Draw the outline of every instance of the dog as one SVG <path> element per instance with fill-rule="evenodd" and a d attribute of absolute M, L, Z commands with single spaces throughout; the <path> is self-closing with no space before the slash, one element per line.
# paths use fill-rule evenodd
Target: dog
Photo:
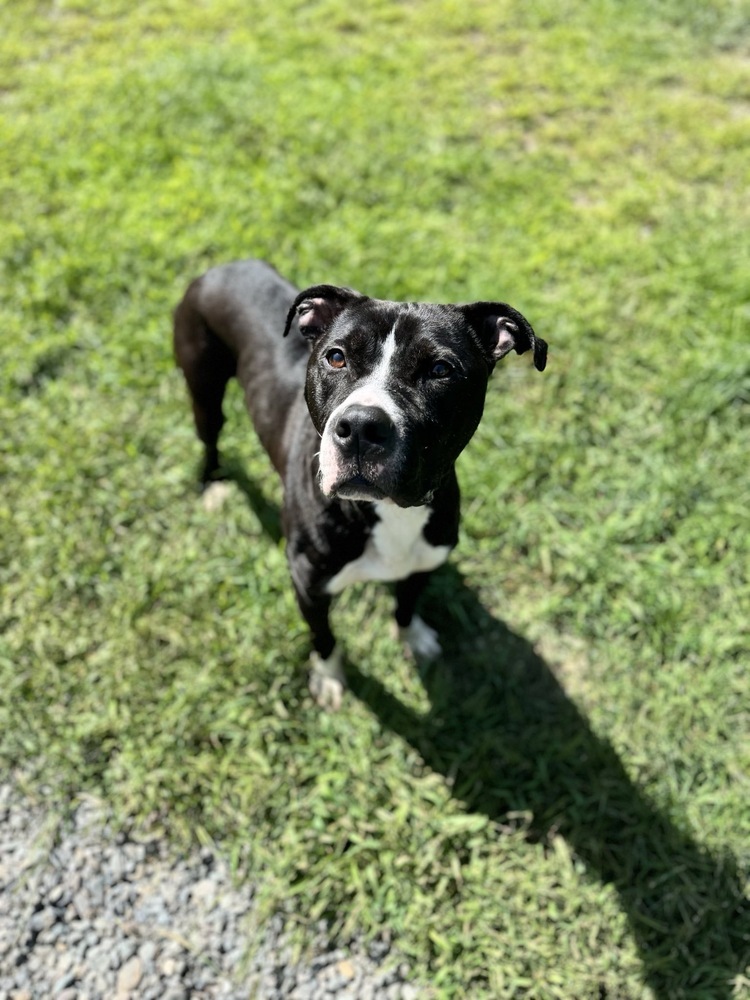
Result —
<path fill-rule="evenodd" d="M 204 489 L 219 476 L 218 438 L 224 421 L 222 402 L 228 379 L 237 377 L 257 434 L 283 484 L 282 526 L 296 599 L 312 638 L 310 690 L 320 706 L 338 709 L 345 686 L 343 658 L 329 623 L 331 599 L 349 584 L 368 580 L 395 581 L 395 618 L 400 636 L 418 659 L 433 659 L 441 654 L 438 636 L 417 614 L 417 603 L 432 571 L 445 561 L 458 539 L 460 497 L 454 463 L 480 424 L 488 381 L 496 363 L 510 352 L 532 352 L 535 368 L 544 371 L 548 348 L 521 313 L 505 303 L 484 301 L 463 305 L 396 302 L 372 298 L 347 287 L 321 283 L 299 291 L 265 261 L 247 260 L 214 267 L 190 284 L 174 315 L 174 351 L 189 388 L 197 433 L 205 448 L 201 479 Z"/>

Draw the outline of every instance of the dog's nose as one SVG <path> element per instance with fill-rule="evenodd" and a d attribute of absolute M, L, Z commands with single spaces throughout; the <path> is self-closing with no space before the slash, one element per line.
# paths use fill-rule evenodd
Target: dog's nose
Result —
<path fill-rule="evenodd" d="M 386 412 L 378 407 L 353 404 L 342 413 L 334 427 L 334 433 L 338 444 L 345 450 L 360 454 L 377 447 L 387 449 L 395 437 L 395 426 Z"/>

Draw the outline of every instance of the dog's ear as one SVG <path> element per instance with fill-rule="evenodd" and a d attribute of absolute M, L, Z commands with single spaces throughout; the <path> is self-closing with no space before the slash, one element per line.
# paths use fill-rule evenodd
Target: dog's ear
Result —
<path fill-rule="evenodd" d="M 512 350 L 519 354 L 532 350 L 534 365 L 540 372 L 545 369 L 547 357 L 547 343 L 535 335 L 534 330 L 522 314 L 507 304 L 498 302 L 478 302 L 460 307 L 469 322 L 478 336 L 483 347 L 487 354 L 489 365 L 493 365 Z"/>
<path fill-rule="evenodd" d="M 297 295 L 288 313 L 284 333 L 286 337 L 296 316 L 298 318 L 300 331 L 303 337 L 312 340 L 328 329 L 332 322 L 344 309 L 355 301 L 365 301 L 367 297 L 349 288 L 323 284 L 310 287 Z"/>

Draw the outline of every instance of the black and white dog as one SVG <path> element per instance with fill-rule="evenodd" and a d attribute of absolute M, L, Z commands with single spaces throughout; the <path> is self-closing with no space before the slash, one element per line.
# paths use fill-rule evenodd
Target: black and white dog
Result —
<path fill-rule="evenodd" d="M 191 394 L 197 433 L 206 447 L 202 483 L 208 485 L 219 469 L 218 437 L 223 424 L 222 399 L 230 376 L 239 379 L 256 431 L 284 485 L 282 522 L 291 574 L 299 606 L 313 636 L 311 691 L 322 706 L 338 707 L 345 684 L 341 657 L 329 623 L 330 600 L 348 584 L 368 580 L 395 581 L 396 619 L 402 637 L 418 657 L 431 658 L 441 653 L 436 633 L 414 612 L 430 572 L 445 561 L 458 536 L 459 490 L 453 464 L 472 436 L 482 415 L 488 379 L 496 362 L 510 352 L 532 351 L 536 369 L 545 369 L 547 347 L 519 312 L 501 302 L 446 305 L 373 300 L 349 288 L 321 284 L 300 292 L 263 261 L 244 261 L 217 267 L 191 283 L 175 312 L 174 347 Z"/>

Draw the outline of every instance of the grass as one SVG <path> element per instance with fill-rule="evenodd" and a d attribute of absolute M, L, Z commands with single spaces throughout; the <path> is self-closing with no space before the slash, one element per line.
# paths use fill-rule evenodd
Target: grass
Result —
<path fill-rule="evenodd" d="M 0 10 L 1 265 L 0 760 L 34 793 L 65 803 L 94 790 L 127 822 L 164 830 L 176 845 L 218 841 L 299 933 L 323 917 L 337 934 L 392 932 L 417 981 L 436 996 L 725 1000 L 750 997 L 748 651 L 750 321 L 747 170 L 750 106 L 747 4 L 710 0 L 690 11 L 675 0 L 569 2 L 290 2 L 10 2 Z M 298 284 L 332 280 L 388 297 L 451 301 L 501 297 L 522 309 L 552 346 L 546 373 L 509 358 L 493 380 L 483 425 L 459 464 L 465 514 L 460 549 L 429 590 L 426 617 L 443 623 L 446 660 L 420 677 L 388 635 L 390 595 L 374 586 L 345 596 L 337 606 L 337 628 L 348 649 L 352 691 L 339 715 L 320 715 L 305 689 L 307 638 L 294 605 L 277 524 L 278 489 L 232 391 L 225 447 L 236 473 L 235 496 L 219 517 L 202 511 L 193 487 L 199 454 L 169 343 L 171 310 L 189 279 L 211 264 L 248 255 L 267 257 Z"/>

